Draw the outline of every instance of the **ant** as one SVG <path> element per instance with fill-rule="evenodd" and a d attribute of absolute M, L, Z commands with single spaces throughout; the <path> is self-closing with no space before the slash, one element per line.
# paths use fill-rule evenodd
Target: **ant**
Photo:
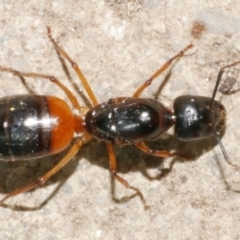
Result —
<path fill-rule="evenodd" d="M 183 141 L 191 141 L 215 136 L 222 150 L 225 160 L 233 166 L 221 142 L 218 132 L 224 127 L 226 112 L 224 106 L 219 102 L 214 100 L 224 69 L 231 67 L 240 63 L 236 62 L 221 69 L 218 75 L 212 97 L 193 96 L 187 95 L 178 97 L 174 101 L 174 113 L 157 100 L 148 98 L 139 98 L 143 91 L 161 74 L 170 67 L 172 62 L 181 58 L 187 50 L 193 47 L 192 43 L 170 59 L 145 82 L 139 87 L 131 97 L 120 97 L 111 99 L 104 103 L 99 104 L 88 82 L 78 66 L 70 57 L 56 42 L 52 37 L 50 27 L 47 27 L 47 34 L 59 55 L 69 62 L 81 81 L 92 104 L 92 108 L 86 111 L 86 107 L 79 104 L 77 99 L 66 86 L 53 76 L 30 72 L 26 73 L 20 72 L 10 68 L 0 67 L 0 71 L 8 72 L 20 77 L 42 78 L 56 84 L 66 94 L 73 106 L 80 113 L 75 115 L 65 101 L 54 96 L 34 95 L 23 95 L 7 96 L 0 99 L 0 151 L 1 159 L 6 161 L 25 160 L 47 156 L 60 152 L 67 148 L 73 140 L 74 132 L 77 136 L 74 143 L 64 157 L 50 170 L 34 182 L 24 187 L 16 189 L 8 194 L 0 201 L 1 206 L 9 198 L 41 185 L 68 163 L 76 155 L 83 145 L 88 143 L 93 138 L 106 142 L 109 158 L 110 172 L 115 180 L 121 183 L 124 187 L 134 190 L 141 200 L 145 208 L 148 209 L 148 205 L 139 189 L 130 185 L 127 181 L 117 174 L 116 163 L 116 158 L 113 148 L 114 144 L 124 145 L 131 144 L 151 155 L 165 158 L 180 155 L 177 151 L 155 150 L 151 149 L 143 142 L 154 140 L 175 124 L 175 132 L 178 138 Z"/>

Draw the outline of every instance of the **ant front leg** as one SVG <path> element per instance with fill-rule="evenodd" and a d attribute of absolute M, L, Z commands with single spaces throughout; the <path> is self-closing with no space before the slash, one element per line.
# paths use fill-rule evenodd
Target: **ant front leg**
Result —
<path fill-rule="evenodd" d="M 155 73 L 141 86 L 140 86 L 134 94 L 133 97 L 139 97 L 144 90 L 160 75 L 167 69 L 168 69 L 173 61 L 182 57 L 183 57 L 184 53 L 189 49 L 193 47 L 193 45 L 191 44 L 186 47 L 179 53 L 170 59 Z"/>
<path fill-rule="evenodd" d="M 157 150 L 149 148 L 144 142 L 139 142 L 141 143 L 136 143 L 135 146 L 142 151 L 153 156 L 165 158 L 170 157 L 178 156 L 188 160 L 191 160 L 193 157 L 190 155 L 183 154 L 179 153 L 174 150 L 169 151 L 163 150 Z M 158 177 L 158 179 L 168 174 L 172 169 L 174 164 L 175 164 L 176 160 L 172 160 L 172 161 L 169 168 L 167 169 L 162 169 L 161 172 L 162 172 Z M 147 174 L 145 174 L 147 177 L 148 178 L 152 180 L 153 179 L 157 179 L 151 177 Z"/>
<path fill-rule="evenodd" d="M 148 147 L 144 142 L 139 142 L 141 143 L 137 143 L 134 145 L 142 151 L 146 153 L 157 157 L 161 157 L 164 158 L 178 156 L 189 160 L 193 158 L 191 155 L 183 154 L 179 153 L 174 150 L 166 151 L 168 150 L 155 150 Z"/>
<path fill-rule="evenodd" d="M 106 143 L 107 145 L 107 149 L 109 154 L 110 172 L 114 178 L 115 179 L 125 187 L 131 189 L 135 191 L 140 198 L 144 206 L 145 210 L 149 209 L 149 207 L 146 202 L 145 197 L 144 199 L 143 195 L 138 188 L 132 186 L 124 179 L 117 174 L 116 165 L 116 157 L 113 149 L 113 145 L 110 143 Z"/>
<path fill-rule="evenodd" d="M 151 155 L 164 158 L 168 157 L 172 157 L 179 154 L 176 154 L 178 153 L 174 151 L 158 150 L 154 150 L 149 148 L 145 143 L 142 142 L 138 143 L 137 143 L 134 145 L 142 151 Z"/>

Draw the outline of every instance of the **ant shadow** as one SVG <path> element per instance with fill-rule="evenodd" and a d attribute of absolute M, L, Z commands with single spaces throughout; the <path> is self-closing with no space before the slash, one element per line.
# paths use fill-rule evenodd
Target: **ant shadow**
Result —
<path fill-rule="evenodd" d="M 186 159 L 176 156 L 172 158 L 170 163 L 169 168 L 164 168 L 164 159 L 162 158 L 152 156 L 140 151 L 132 145 L 122 147 L 118 146 L 115 146 L 115 151 L 117 159 L 117 165 L 118 173 L 125 174 L 131 171 L 136 172 L 140 172 L 151 181 L 156 180 L 160 180 L 171 172 L 174 165 L 177 162 L 195 161 L 200 155 L 201 157 L 203 151 L 210 151 L 217 143 L 212 139 L 205 140 L 194 142 L 181 142 L 177 140 L 175 136 L 171 136 L 167 139 L 160 139 L 154 142 L 147 143 L 152 149 L 171 149 L 173 148 L 183 155 L 191 156 L 191 158 Z M 40 177 L 52 168 L 65 155 L 67 150 L 66 150 L 61 153 L 50 157 L 48 157 L 26 161 L 6 162 L 0 161 L 0 192 L 3 193 L 11 192 L 17 188 L 22 187 L 36 181 L 37 178 Z M 76 169 L 78 164 L 81 159 L 87 159 L 92 164 L 105 169 L 109 169 L 109 163 L 107 150 L 104 142 L 96 141 L 95 140 L 83 146 L 75 158 L 71 160 L 68 164 L 53 176 L 45 183 L 38 187 L 42 188 L 53 184 L 58 183 L 57 187 L 50 194 L 42 203 L 35 207 L 30 207 L 19 205 L 15 205 L 13 206 L 6 204 L 1 205 L 1 207 L 12 208 L 17 211 L 35 211 L 41 209 L 52 197 L 56 195 L 59 190 Z M 115 193 L 113 197 L 114 202 L 121 203 L 127 201 L 136 196 L 136 194 L 120 199 L 115 198 Z M 148 174 L 148 169 L 156 169 L 160 172 L 156 177 L 153 177 Z M 112 178 L 110 182 L 111 184 L 110 189 L 113 194 L 115 191 L 115 186 Z M 35 189 L 29 190 L 34 191 Z"/>

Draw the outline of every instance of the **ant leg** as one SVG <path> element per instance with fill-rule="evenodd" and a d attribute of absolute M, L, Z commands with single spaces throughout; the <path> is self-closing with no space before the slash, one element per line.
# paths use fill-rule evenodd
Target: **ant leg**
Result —
<path fill-rule="evenodd" d="M 78 139 L 75 143 L 70 149 L 66 155 L 62 158 L 60 162 L 56 165 L 49 171 L 45 174 L 37 179 L 37 181 L 26 186 L 21 188 L 19 188 L 13 191 L 8 194 L 0 201 L 0 205 L 4 203 L 7 199 L 11 197 L 22 193 L 30 190 L 45 183 L 47 180 L 62 168 L 74 157 L 82 146 L 84 144 L 88 142 L 91 138 L 92 137 L 85 133 L 81 138 L 82 139 Z"/>
<path fill-rule="evenodd" d="M 107 148 L 109 156 L 110 172 L 114 178 L 115 179 L 119 182 L 125 187 L 133 190 L 138 194 L 144 206 L 145 210 L 146 210 L 150 207 L 147 204 L 145 199 L 139 189 L 130 185 L 127 181 L 118 175 L 117 176 L 116 165 L 116 158 L 115 154 L 113 150 L 113 145 L 110 143 L 105 143 L 107 144 Z"/>
<path fill-rule="evenodd" d="M 144 142 L 139 142 L 141 143 L 137 143 L 134 145 L 142 151 L 151 155 L 164 158 L 169 157 L 178 156 L 186 159 L 190 159 L 189 160 L 193 158 L 193 156 L 185 154 L 182 154 L 177 152 L 173 150 L 172 151 L 160 150 L 162 151 L 158 150 L 155 150 L 148 147 Z"/>
<path fill-rule="evenodd" d="M 178 155 L 175 151 L 171 151 L 161 150 L 162 151 L 150 149 L 144 142 L 139 142 L 141 143 L 136 143 L 135 146 L 144 152 L 154 156 L 166 158 L 167 157 L 171 157 L 177 155 Z"/>
<path fill-rule="evenodd" d="M 141 86 L 140 86 L 134 94 L 133 97 L 139 97 L 143 91 L 145 89 L 151 84 L 154 79 L 155 79 L 168 68 L 175 59 L 178 59 L 182 57 L 185 52 L 189 49 L 193 47 L 193 45 L 191 44 L 186 47 L 180 52 L 176 55 L 170 59 L 155 73 Z"/>
<path fill-rule="evenodd" d="M 16 70 L 9 68 L 1 67 L 0 65 L 0 71 L 3 72 L 9 72 L 13 74 L 14 75 L 21 77 L 41 78 L 42 78 L 46 79 L 54 83 L 59 87 L 62 89 L 69 99 L 73 105 L 75 109 L 80 110 L 78 111 L 82 112 L 82 108 L 78 102 L 77 98 L 75 97 L 69 89 L 56 78 L 53 76 L 36 73 L 31 72 L 27 73 L 20 72 Z"/>
<path fill-rule="evenodd" d="M 47 27 L 47 30 L 48 36 L 50 40 L 53 44 L 57 52 L 69 61 L 71 65 L 77 74 L 83 85 L 86 91 L 94 106 L 98 105 L 98 101 L 97 101 L 95 96 L 88 82 L 81 71 L 79 67 L 70 57 L 56 42 L 53 38 L 51 34 L 51 30 L 50 27 Z"/>

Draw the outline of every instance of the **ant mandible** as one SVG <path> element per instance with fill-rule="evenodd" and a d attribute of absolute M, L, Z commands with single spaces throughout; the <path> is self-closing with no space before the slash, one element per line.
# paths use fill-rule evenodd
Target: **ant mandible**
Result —
<path fill-rule="evenodd" d="M 114 178 L 125 187 L 134 190 L 141 200 L 146 210 L 148 208 L 145 199 L 139 189 L 130 185 L 127 181 L 117 174 L 116 157 L 113 148 L 114 144 L 124 145 L 129 144 L 134 145 L 142 151 L 152 155 L 165 158 L 180 155 L 176 151 L 156 150 L 151 149 L 143 142 L 154 140 L 175 124 L 175 133 L 180 140 L 191 141 L 215 136 L 221 148 L 226 161 L 232 165 L 217 133 L 224 127 L 226 112 L 224 106 L 219 102 L 214 100 L 224 69 L 231 67 L 240 63 L 236 62 L 221 69 L 218 75 L 212 98 L 197 96 L 180 96 L 174 100 L 174 113 L 155 99 L 145 98 L 139 98 L 143 91 L 161 74 L 168 69 L 173 61 L 182 57 L 187 50 L 193 47 L 192 43 L 166 62 L 161 68 L 136 90 L 132 97 L 120 97 L 111 99 L 107 102 L 99 104 L 88 82 L 78 66 L 70 57 L 56 42 L 52 37 L 50 27 L 47 27 L 48 36 L 58 53 L 70 63 L 80 79 L 93 106 L 85 114 L 84 108 L 79 104 L 77 99 L 66 86 L 53 76 L 36 73 L 23 73 L 10 68 L 0 67 L 0 71 L 9 72 L 16 76 L 23 77 L 41 78 L 53 82 L 66 94 L 73 106 L 80 114 L 76 116 L 62 99 L 53 96 L 35 95 L 23 95 L 7 96 L 0 99 L 0 151 L 1 159 L 6 161 L 25 160 L 47 156 L 60 152 L 67 148 L 73 139 L 74 133 L 78 134 L 74 143 L 65 156 L 52 169 L 32 183 L 24 187 L 16 189 L 5 196 L 0 202 L 2 206 L 7 199 L 41 185 L 68 163 L 77 153 L 83 145 L 87 143 L 93 138 L 106 142 L 109 158 L 110 172 Z"/>

